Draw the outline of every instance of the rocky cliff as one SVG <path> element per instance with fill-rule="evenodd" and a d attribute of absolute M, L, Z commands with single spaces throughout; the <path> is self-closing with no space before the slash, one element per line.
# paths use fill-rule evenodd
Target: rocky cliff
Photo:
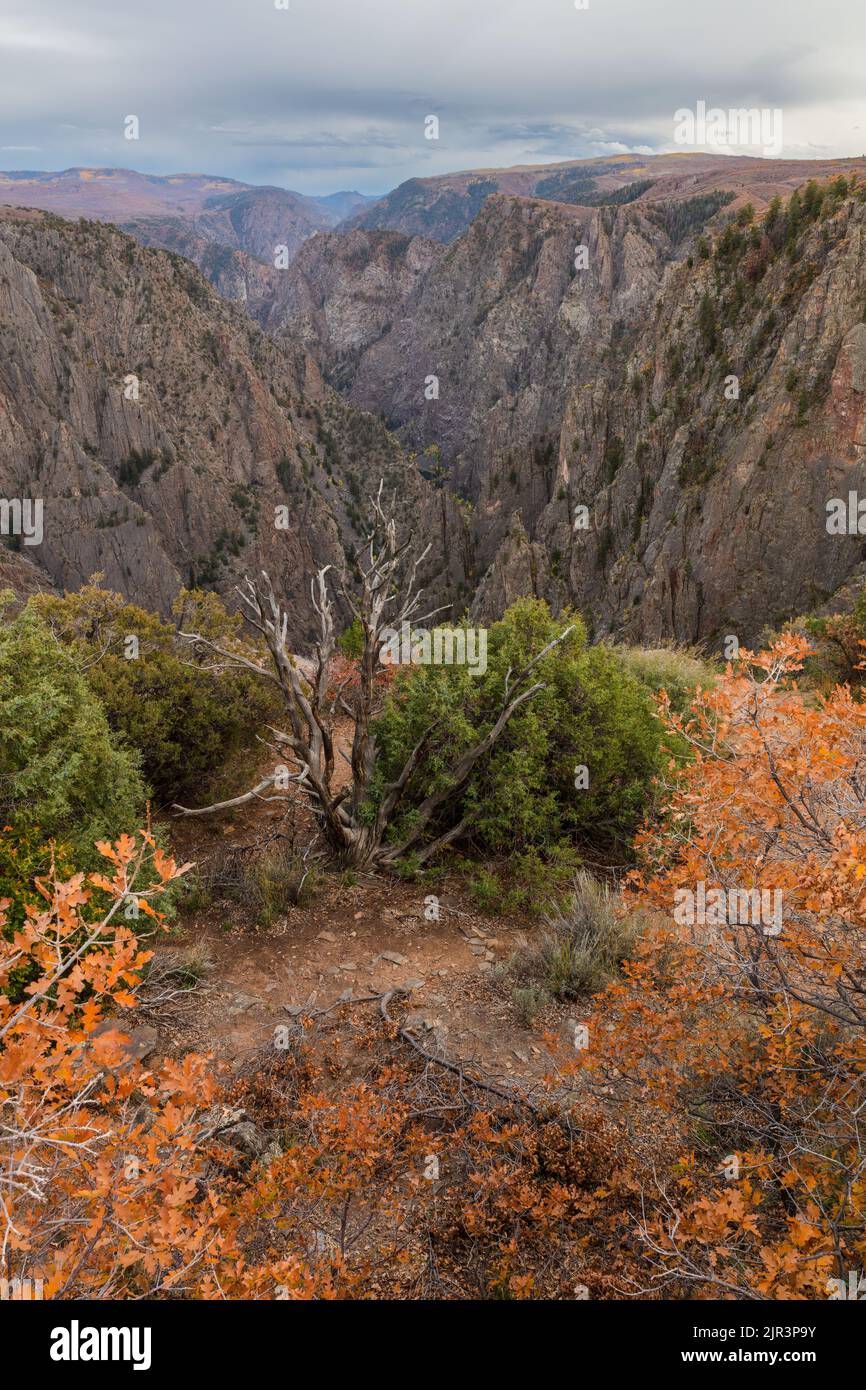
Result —
<path fill-rule="evenodd" d="M 452 240 L 360 226 L 308 236 L 285 271 L 199 234 L 181 217 L 171 227 L 172 253 L 144 250 L 112 228 L 11 211 L 0 217 L 0 484 L 9 496 L 40 486 L 50 508 L 37 565 L 56 583 L 77 583 L 95 570 L 138 598 L 164 608 L 178 585 L 196 580 L 228 591 L 242 569 L 275 564 L 296 605 L 298 641 L 309 637 L 307 584 L 315 556 L 352 569 L 366 495 L 383 473 L 396 488 L 406 517 L 433 547 L 429 578 L 444 597 L 488 620 L 521 592 L 581 607 L 596 632 L 640 640 L 754 641 L 768 623 L 842 601 L 865 558 L 861 536 L 828 533 L 826 502 L 866 488 L 863 467 L 866 421 L 866 251 L 861 161 L 824 166 L 690 156 L 656 161 L 610 161 L 608 169 L 548 168 L 544 197 L 517 188 L 487 194 L 467 227 Z M 292 504 L 290 532 L 275 539 L 272 518 L 280 498 Z M 182 255 L 193 258 L 247 314 L 225 303 Z M 504 171 L 523 188 L 538 172 Z M 139 399 L 129 397 L 129 376 L 139 380 Z"/>
<path fill-rule="evenodd" d="M 772 200 L 756 207 L 742 186 L 667 199 L 647 191 L 631 203 L 592 207 L 504 194 L 490 195 L 468 229 L 439 254 L 422 238 L 370 232 L 364 242 L 322 237 L 308 244 L 287 274 L 295 286 L 282 294 L 284 333 L 300 333 L 334 382 L 359 406 L 379 413 L 422 458 L 439 457 L 453 485 L 473 506 L 477 553 L 484 576 L 473 607 L 489 617 L 519 588 L 583 607 L 597 630 L 639 639 L 754 640 L 765 625 L 826 602 L 862 559 L 861 539 L 827 535 L 826 501 L 863 485 L 863 354 L 866 349 L 863 194 L 837 178 L 804 209 L 800 193 L 776 214 Z M 590 509 L 587 530 L 580 529 L 580 506 Z"/>
<path fill-rule="evenodd" d="M 308 579 L 319 562 L 350 574 L 361 540 L 367 498 L 383 476 L 407 524 L 434 543 L 427 574 L 445 596 L 455 592 L 463 579 L 464 534 L 458 507 L 424 481 L 380 423 L 342 402 L 326 384 L 309 355 L 286 339 L 278 344 L 215 293 L 189 262 L 171 253 L 144 249 L 110 225 L 65 222 L 47 213 L 4 211 L 0 216 L 0 497 L 42 500 L 44 536 L 32 547 L 19 535 L 5 538 L 21 557 L 6 568 L 33 581 L 33 565 L 56 586 L 75 587 L 99 571 L 108 584 L 148 607 L 166 610 L 180 585 L 203 584 L 229 594 L 242 573 L 265 566 L 288 595 L 293 638 L 300 646 L 312 636 Z"/>

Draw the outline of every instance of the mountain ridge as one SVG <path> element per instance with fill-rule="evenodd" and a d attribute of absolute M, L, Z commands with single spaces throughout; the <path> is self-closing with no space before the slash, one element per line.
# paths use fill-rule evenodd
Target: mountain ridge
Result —
<path fill-rule="evenodd" d="M 6 571 L 32 588 L 36 564 L 50 586 L 76 588 L 98 571 L 106 584 L 146 607 L 166 613 L 180 586 L 205 585 L 229 597 L 242 575 L 266 567 L 285 593 L 291 637 L 300 645 L 311 640 L 315 626 L 308 578 L 321 563 L 350 578 L 363 539 L 367 500 L 381 480 L 399 498 L 399 513 L 433 532 L 436 541 L 426 571 L 442 593 L 455 592 L 460 582 L 461 524 L 458 510 L 426 484 L 379 422 L 340 400 L 302 349 L 272 341 L 241 311 L 221 299 L 192 264 L 174 253 L 143 248 L 109 223 L 64 221 L 49 213 L 3 209 L 0 215 L 0 492 L 4 497 L 38 497 L 44 506 L 44 538 L 36 547 L 10 536 Z"/>

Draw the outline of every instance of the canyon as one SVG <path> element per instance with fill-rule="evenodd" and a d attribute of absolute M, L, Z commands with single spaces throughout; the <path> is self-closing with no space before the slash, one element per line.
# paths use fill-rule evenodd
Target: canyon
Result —
<path fill-rule="evenodd" d="M 311 639 L 308 579 L 319 560 L 350 575 L 362 543 L 368 496 L 384 476 L 417 538 L 431 547 L 426 578 L 440 601 L 487 623 L 523 593 L 582 610 L 596 637 L 720 645 L 729 633 L 748 643 L 795 615 L 848 605 L 865 564 L 862 537 L 827 533 L 827 501 L 866 488 L 866 256 L 863 160 L 787 161 L 683 154 L 573 162 L 417 180 L 360 207 L 349 194 L 328 208 L 297 195 L 186 175 L 174 181 L 102 178 L 0 175 L 0 493 L 45 498 L 45 541 L 38 549 L 3 551 L 3 573 L 24 592 L 36 581 L 75 587 L 94 572 L 138 601 L 164 610 L 181 584 L 202 583 L 228 595 L 245 569 L 268 566 L 291 597 L 299 645 Z M 273 508 L 290 501 L 294 522 L 288 534 L 274 530 Z M 809 181 L 821 190 L 820 212 L 800 213 Z M 122 381 L 132 372 L 144 383 L 139 402 L 126 400 Z M 286 269 L 275 268 L 275 246 L 289 247 Z M 577 507 L 587 507 L 587 528 L 573 526 Z"/>

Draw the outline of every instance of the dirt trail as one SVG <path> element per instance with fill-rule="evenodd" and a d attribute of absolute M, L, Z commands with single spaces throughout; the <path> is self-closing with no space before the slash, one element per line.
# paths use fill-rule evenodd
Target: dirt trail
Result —
<path fill-rule="evenodd" d="M 212 960 L 212 967 L 181 1019 L 162 1028 L 165 1044 L 175 1049 L 197 1048 L 237 1062 L 272 1038 L 276 1027 L 287 1022 L 298 1006 L 325 1009 L 341 998 L 378 994 L 398 986 L 411 990 L 409 1021 L 418 1039 L 452 1057 L 475 1062 L 494 1076 L 538 1075 L 550 1061 L 539 1034 L 522 1026 L 515 1016 L 508 989 L 499 982 L 495 970 L 539 927 L 518 916 L 492 917 L 480 913 L 468 895 L 465 878 L 454 872 L 431 887 L 368 874 L 349 886 L 338 873 L 323 873 L 309 906 L 290 908 L 268 927 L 258 926 L 240 906 L 226 899 L 182 915 L 179 924 L 157 948 L 163 952 L 192 947 Z M 247 847 L 278 831 L 285 823 L 285 808 L 258 801 L 230 815 L 175 823 L 174 853 L 205 868 L 231 848 Z M 349 753 L 351 725 L 339 730 L 339 748 Z M 302 841 L 313 831 L 312 818 L 302 817 Z M 549 1012 L 544 1023 L 556 1027 L 560 1017 Z"/>
<path fill-rule="evenodd" d="M 501 1075 L 544 1069 L 546 1054 L 539 1038 L 516 1022 L 509 995 L 494 978 L 495 963 L 506 959 L 527 937 L 516 922 L 497 922 L 467 910 L 450 883 L 439 887 L 440 921 L 426 921 L 424 899 L 410 886 L 376 879 L 347 888 L 329 881 L 308 908 L 292 908 L 270 928 L 257 928 L 232 919 L 224 904 L 193 916 L 161 949 L 195 945 L 214 961 L 192 1015 L 173 1037 L 174 1044 L 205 1049 L 227 1059 L 239 1060 L 272 1038 L 275 1027 L 288 1021 L 297 1006 L 325 1009 L 340 999 L 382 993 L 397 986 L 411 990 L 409 1021 L 419 1038 L 437 1044 L 449 1056 L 473 1060 Z"/>

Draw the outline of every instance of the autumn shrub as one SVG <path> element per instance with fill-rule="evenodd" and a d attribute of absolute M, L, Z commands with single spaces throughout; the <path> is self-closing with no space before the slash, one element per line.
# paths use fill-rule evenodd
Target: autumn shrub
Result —
<path fill-rule="evenodd" d="M 102 846 L 103 873 L 50 879 L 38 901 L 28 907 L 26 927 L 10 940 L 0 902 L 0 1109 L 3 1115 L 0 1175 L 0 1279 L 42 1278 L 45 1298 L 107 1295 L 113 1298 L 179 1290 L 197 1280 L 221 1249 L 219 1210 L 205 1193 L 209 1152 L 193 1143 L 206 1132 L 199 1116 L 217 1090 L 204 1061 L 190 1054 L 180 1063 L 167 1061 L 153 1074 L 124 1058 L 120 1029 L 109 1025 L 114 1012 L 135 1006 L 135 989 L 150 956 L 123 918 L 122 907 L 134 887 L 143 913 L 158 924 L 160 897 L 180 871 L 147 836 L 140 842 L 128 836 Z M 9 987 L 11 973 L 25 967 L 31 982 L 25 998 L 15 998 Z M 146 865 L 150 888 L 141 887 L 138 876 Z M 87 912 L 98 897 L 104 905 L 101 912 Z"/>
<path fill-rule="evenodd" d="M 110 726 L 140 758 L 143 772 L 159 806 L 213 783 L 233 754 L 253 743 L 254 731 L 273 716 L 275 705 L 268 684 L 243 669 L 210 671 L 189 645 L 180 642 L 174 625 L 126 601 L 123 597 L 92 584 L 66 596 L 36 595 L 29 604 L 80 670 L 87 685 L 104 708 Z M 228 614 L 215 594 L 183 591 L 175 604 L 175 621 L 234 648 L 245 656 L 255 655 L 240 634 L 240 619 Z"/>
<path fill-rule="evenodd" d="M 673 773 L 669 815 L 648 828 L 640 843 L 644 867 L 632 886 L 640 904 L 657 914 L 618 980 L 601 995 L 587 1026 L 592 1045 L 574 1062 L 586 1084 L 602 1087 L 628 1123 L 660 1126 L 680 1137 L 677 1158 L 645 1181 L 646 1212 L 639 1225 L 648 1270 L 644 1288 L 673 1297 L 816 1299 L 839 1297 L 851 1270 L 862 1270 L 866 1256 L 866 1155 L 862 1141 L 862 1115 L 866 1100 L 866 1010 L 862 985 L 866 966 L 866 797 L 861 776 L 866 752 L 866 706 L 838 685 L 819 701 L 805 701 L 794 687 L 811 652 L 805 638 L 789 633 L 763 654 L 744 653 L 713 691 L 702 693 L 689 717 L 669 716 L 679 735 L 691 742 L 697 757 Z M 761 916 L 752 894 L 778 895 L 782 912 Z"/>
<path fill-rule="evenodd" d="M 124 1036 L 152 957 L 117 915 L 147 862 L 154 885 L 140 900 L 158 930 L 161 894 L 184 872 L 152 843 L 127 837 L 102 847 L 103 873 L 51 882 L 41 905 L 28 912 L 27 932 L 13 943 L 0 934 L 0 1145 L 0 1279 L 42 1279 L 45 1298 L 176 1299 L 501 1298 L 572 1297 L 578 1274 L 601 1289 L 616 1265 L 602 1247 L 621 1226 L 629 1190 L 612 1133 L 600 1116 L 570 1131 L 543 1107 L 491 1093 L 446 1069 L 438 1074 L 395 1033 L 400 1019 L 378 1010 L 350 1044 L 356 1061 L 350 1070 L 336 1035 L 318 1036 L 313 1018 L 285 1024 L 286 1040 L 266 1045 L 239 1069 L 223 1094 L 208 1060 L 189 1052 L 148 1069 L 126 1055 Z M 33 964 L 33 987 L 25 1000 L 13 1003 L 1 988 L 23 954 Z M 573 1235 L 602 1179 L 609 1190 L 593 1225 L 595 1249 Z M 81 914 L 94 892 L 104 896 L 106 910 L 95 923 Z M 239 1123 L 256 1141 L 246 1153 L 234 1146 L 232 1133 Z M 364 1074 L 354 1076 L 359 1041 L 366 1059 Z"/>
<path fill-rule="evenodd" d="M 49 880 L 13 935 L 0 908 L 0 1278 L 43 1278 L 46 1298 L 407 1299 L 655 1298 L 811 1301 L 846 1297 L 866 1262 L 866 1158 L 861 1127 L 866 1099 L 866 790 L 866 705 L 843 686 L 810 703 L 791 687 L 809 654 L 804 640 L 789 634 L 767 653 L 745 654 L 684 716 L 667 707 L 664 716 L 696 756 L 667 768 L 669 814 L 649 822 L 639 837 L 641 864 L 621 901 L 587 878 L 550 927 L 570 948 L 549 958 L 551 982 L 590 988 L 608 971 L 608 982 L 581 1011 L 587 1045 L 556 1056 L 551 1075 L 521 1089 L 430 1051 L 413 1033 L 399 989 L 367 1006 L 357 999 L 343 1003 L 344 1047 L 336 1008 L 288 1020 L 221 1093 L 208 1061 L 191 1053 L 148 1070 L 125 1056 L 121 1037 L 150 958 L 121 912 L 133 892 L 156 931 L 162 899 L 182 872 L 147 836 L 100 846 L 103 872 Z M 782 930 L 738 912 L 705 921 L 676 914 L 678 898 L 703 890 L 759 889 L 783 894 Z M 238 1112 L 262 1131 L 255 1158 L 227 1151 Z M 538 976 L 517 980 L 516 1005 L 534 1018 L 547 998 Z M 24 964 L 31 978 L 28 993 L 13 999 L 8 980 Z M 152 887 L 138 890 L 147 860 Z"/>
<path fill-rule="evenodd" d="M 486 673 L 472 676 L 466 666 L 427 665 L 398 668 L 375 733 L 382 750 L 378 795 L 397 772 L 432 723 L 433 727 L 420 750 L 418 792 L 408 794 L 390 832 L 396 840 L 412 825 L 413 802 L 445 785 L 454 756 L 477 742 L 494 724 L 508 673 L 517 671 L 571 626 L 570 634 L 540 661 L 532 680 L 542 687 L 517 708 L 489 756 L 479 762 L 458 796 L 457 807 L 468 841 L 482 853 L 540 851 L 586 839 L 625 843 L 648 807 L 653 779 L 663 762 L 663 735 L 648 692 L 626 669 L 618 654 L 602 646 L 588 646 L 583 621 L 572 613 L 555 620 L 543 600 L 522 599 L 489 629 Z M 582 767 L 588 771 L 588 785 L 582 789 Z"/>
<path fill-rule="evenodd" d="M 850 612 L 821 617 L 810 616 L 800 622 L 812 644 L 812 652 L 804 664 L 804 671 L 816 685 L 829 689 L 834 683 L 847 682 L 858 688 L 864 681 L 864 660 L 866 656 L 866 586 L 863 587 Z"/>

